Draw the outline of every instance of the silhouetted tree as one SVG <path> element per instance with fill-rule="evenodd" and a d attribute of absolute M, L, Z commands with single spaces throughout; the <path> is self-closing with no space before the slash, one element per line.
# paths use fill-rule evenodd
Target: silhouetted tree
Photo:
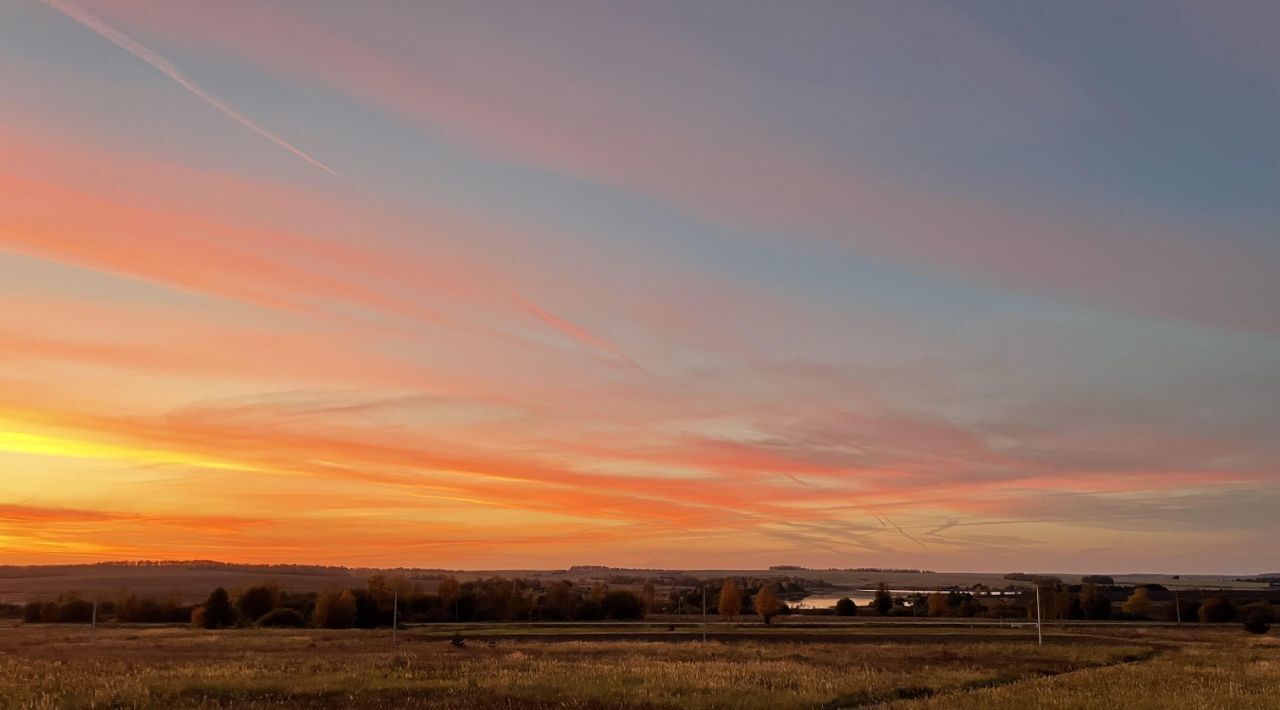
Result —
<path fill-rule="evenodd" d="M 929 616 L 941 616 L 946 614 L 949 609 L 948 601 L 946 595 L 939 593 L 931 593 L 927 599 L 927 607 Z"/>
<path fill-rule="evenodd" d="M 1069 618 L 1073 602 L 1079 603 L 1078 595 L 1071 594 L 1065 587 L 1059 578 L 1053 577 L 1040 577 L 1037 582 L 1040 592 L 1040 608 L 1043 619 L 1064 619 Z M 1027 609 L 1028 618 L 1032 619 L 1036 618 L 1036 606 L 1034 596 L 1029 601 Z"/>
<path fill-rule="evenodd" d="M 733 578 L 727 578 L 724 582 L 720 595 L 718 605 L 718 610 L 721 615 L 732 618 L 736 618 L 741 611 L 741 606 L 742 602 L 741 598 L 742 594 Z"/>
<path fill-rule="evenodd" d="M 203 606 L 198 608 L 193 614 L 193 624 L 206 629 L 216 629 L 234 626 L 237 620 L 237 611 L 232 605 L 228 594 L 224 588 L 220 587 L 212 592 Z"/>
<path fill-rule="evenodd" d="M 603 610 L 605 618 L 612 620 L 639 620 L 644 618 L 645 614 L 643 600 L 632 592 L 621 590 L 614 590 L 606 593 L 600 604 Z"/>
<path fill-rule="evenodd" d="M 1122 606 L 1123 611 L 1132 617 L 1139 619 L 1146 618 L 1151 606 L 1148 589 L 1145 587 L 1137 587 L 1124 603 Z"/>
<path fill-rule="evenodd" d="M 460 591 L 460 585 L 457 579 L 451 575 L 441 580 L 436 593 L 441 597 L 443 604 L 447 607 L 453 603 Z"/>
<path fill-rule="evenodd" d="M 274 586 L 260 585 L 247 588 L 239 597 L 237 604 L 241 617 L 248 623 L 253 623 L 272 610 L 277 605 L 278 591 Z"/>
<path fill-rule="evenodd" d="M 598 621 L 603 619 L 605 615 L 605 611 L 601 602 L 591 598 L 582 600 L 576 607 L 574 613 L 574 619 L 581 621 Z"/>
<path fill-rule="evenodd" d="M 561 580 L 550 585 L 538 604 L 539 617 L 548 620 L 570 620 L 574 618 L 575 607 L 579 601 L 579 597 L 572 582 L 565 580 Z"/>
<path fill-rule="evenodd" d="M 650 581 L 646 581 L 642 588 L 641 597 L 646 613 L 654 613 L 657 611 L 656 598 L 656 590 L 654 584 Z"/>
<path fill-rule="evenodd" d="M 1198 613 L 1201 605 L 1199 601 L 1186 599 L 1180 599 L 1174 604 L 1170 604 L 1166 606 L 1165 615 L 1166 621 L 1175 622 L 1180 620 L 1185 623 L 1194 622 L 1198 621 L 1199 617 Z"/>
<path fill-rule="evenodd" d="M 1112 604 L 1109 598 L 1101 592 L 1096 584 L 1086 584 L 1080 593 L 1080 604 L 1085 618 L 1091 620 L 1107 620 L 1111 618 L 1112 612 Z"/>
<path fill-rule="evenodd" d="M 770 583 L 764 583 L 755 596 L 754 601 L 754 606 L 757 614 L 760 615 L 766 624 L 770 624 L 773 617 L 779 612 L 780 602 Z"/>
<path fill-rule="evenodd" d="M 382 611 L 376 598 L 366 589 L 352 589 L 347 591 L 355 601 L 356 614 L 355 627 L 369 629 L 378 627 L 381 621 Z M 389 625 L 390 606 L 388 602 L 386 610 Z"/>
<path fill-rule="evenodd" d="M 857 607 L 855 602 L 847 596 L 838 600 L 835 606 L 835 615 L 840 616 L 855 616 L 857 613 Z"/>
<path fill-rule="evenodd" d="M 888 615 L 893 608 L 893 599 L 886 583 L 881 582 L 877 585 L 877 589 L 872 602 L 872 607 L 879 615 Z"/>
<path fill-rule="evenodd" d="M 314 625 L 321 628 L 337 629 L 354 627 L 356 622 L 357 603 L 355 597 L 349 589 L 341 592 L 331 590 L 320 594 L 316 601 L 313 617 Z"/>

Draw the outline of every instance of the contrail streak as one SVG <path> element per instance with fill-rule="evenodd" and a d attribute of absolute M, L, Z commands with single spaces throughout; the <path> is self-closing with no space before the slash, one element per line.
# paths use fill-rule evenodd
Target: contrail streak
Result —
<path fill-rule="evenodd" d="M 165 58 L 86 11 L 60 0 L 41 0 L 45 5 L 67 16 L 155 68 L 193 94 L 238 123 L 308 163 L 345 182 L 355 184 L 340 173 L 243 115 L 227 104 L 207 92 Z"/>
<path fill-rule="evenodd" d="M 377 195 L 248 118 L 229 105 L 209 93 L 164 57 L 118 30 L 91 13 L 63 0 L 41 0 L 45 5 L 75 21 L 155 68 L 188 91 L 241 125 L 315 167 L 342 181 L 352 185 L 381 202 Z M 633 370 L 645 372 L 640 365 L 614 345 L 588 331 L 546 311 L 531 301 L 515 294 L 521 304 L 544 322 L 586 347 L 605 353 Z"/>
<path fill-rule="evenodd" d="M 604 353 L 620 361 L 628 367 L 636 371 L 645 372 L 643 367 L 615 345 L 589 331 L 545 310 L 532 301 L 518 294 L 514 294 L 518 301 L 529 311 L 545 323 L 584 346 Z"/>

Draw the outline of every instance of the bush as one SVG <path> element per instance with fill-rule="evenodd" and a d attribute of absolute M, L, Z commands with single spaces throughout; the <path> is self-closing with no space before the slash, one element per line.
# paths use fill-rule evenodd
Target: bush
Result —
<path fill-rule="evenodd" d="M 1275 614 L 1269 603 L 1264 602 L 1257 604 L 1252 604 L 1242 610 L 1244 619 L 1243 628 L 1250 633 L 1259 634 L 1267 634 L 1271 627 L 1271 623 L 1275 621 Z"/>
<path fill-rule="evenodd" d="M 257 626 L 267 628 L 299 628 L 305 626 L 305 619 L 298 611 L 286 608 L 279 608 L 271 611 L 261 616 L 257 621 Z"/>
<path fill-rule="evenodd" d="M 57 601 L 32 601 L 22 607 L 21 614 L 24 623 L 89 623 L 93 620 L 94 608 L 93 603 L 76 597 L 61 598 Z"/>
<path fill-rule="evenodd" d="M 114 604 L 114 615 L 117 622 L 124 623 L 183 623 L 193 618 L 193 609 L 178 604 L 173 600 L 159 601 L 152 597 L 139 597 L 135 594 L 130 594 Z"/>
<path fill-rule="evenodd" d="M 854 616 L 858 613 L 856 603 L 851 599 L 847 597 L 838 600 L 835 606 L 835 616 Z"/>
<path fill-rule="evenodd" d="M 62 602 L 57 606 L 56 619 L 57 623 L 91 623 L 94 615 L 94 606 L 92 602 L 77 598 L 72 598 Z"/>
<path fill-rule="evenodd" d="M 1236 612 L 1235 606 L 1229 599 L 1222 597 L 1211 597 L 1203 602 L 1199 610 L 1200 621 L 1204 623 L 1229 623 L 1235 620 Z"/>
<path fill-rule="evenodd" d="M 237 606 L 241 616 L 246 622 L 253 623 L 271 611 L 276 607 L 278 599 L 278 593 L 275 587 L 264 585 L 247 588 L 240 596 L 237 602 Z"/>
<path fill-rule="evenodd" d="M 642 599 L 634 593 L 627 591 L 611 591 L 606 593 L 601 603 L 605 617 L 610 620 L 641 620 L 645 618 L 645 607 Z"/>

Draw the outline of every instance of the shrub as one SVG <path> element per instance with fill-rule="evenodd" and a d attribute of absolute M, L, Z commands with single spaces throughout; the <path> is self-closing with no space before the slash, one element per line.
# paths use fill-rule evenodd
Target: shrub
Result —
<path fill-rule="evenodd" d="M 114 606 L 114 615 L 117 622 L 124 623 L 181 623 L 191 619 L 193 615 L 193 609 L 182 606 L 171 600 L 159 601 L 152 597 L 139 597 L 132 593 L 120 599 Z"/>
<path fill-rule="evenodd" d="M 277 608 L 263 615 L 257 619 L 257 626 L 269 628 L 297 628 L 305 626 L 305 619 L 298 611 L 286 608 Z"/>
<path fill-rule="evenodd" d="M 1199 610 L 1200 621 L 1204 623 L 1228 623 L 1234 621 L 1236 613 L 1235 605 L 1229 599 L 1222 597 L 1211 597 L 1203 602 Z"/>
<path fill-rule="evenodd" d="M 840 616 L 854 616 L 858 613 L 856 603 L 851 599 L 846 597 L 838 600 L 835 606 L 835 615 Z"/>
<path fill-rule="evenodd" d="M 1244 619 L 1243 626 L 1247 632 L 1257 634 L 1266 634 L 1270 629 L 1271 623 L 1275 621 L 1275 615 L 1269 603 L 1264 602 L 1257 604 L 1252 604 L 1242 610 Z"/>
<path fill-rule="evenodd" d="M 70 598 L 57 605 L 56 618 L 57 623 L 91 623 L 94 615 L 94 606 L 92 602 L 77 598 Z"/>
<path fill-rule="evenodd" d="M 76 597 L 60 597 L 58 601 L 32 601 L 22 607 L 21 614 L 24 623 L 90 623 L 93 618 L 94 608 L 93 603 Z"/>
<path fill-rule="evenodd" d="M 601 602 L 605 618 L 612 620 L 642 620 L 645 616 L 645 608 L 642 599 L 630 591 L 608 591 Z"/>
<path fill-rule="evenodd" d="M 274 586 L 260 585 L 248 588 L 242 593 L 237 601 L 237 605 L 241 618 L 250 623 L 255 622 L 276 607 L 278 600 L 278 592 Z"/>

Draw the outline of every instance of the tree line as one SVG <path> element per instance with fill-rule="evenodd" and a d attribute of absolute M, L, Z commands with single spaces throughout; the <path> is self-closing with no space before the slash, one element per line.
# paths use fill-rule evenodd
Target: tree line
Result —
<path fill-rule="evenodd" d="M 97 604 L 97 620 L 125 623 L 190 623 L 206 629 L 239 626 L 345 628 L 389 627 L 395 621 L 418 624 L 460 622 L 641 620 L 652 614 L 714 615 L 734 619 L 747 614 L 770 624 L 776 616 L 795 613 L 784 600 L 803 592 L 803 583 L 787 579 L 728 578 L 695 581 L 696 586 L 672 587 L 660 598 L 652 581 L 643 582 L 638 591 L 613 587 L 603 581 L 581 584 L 565 580 L 548 583 L 535 579 L 493 577 L 464 582 L 446 575 L 432 592 L 402 576 L 375 575 L 362 587 L 335 588 L 318 593 L 287 592 L 267 583 L 231 592 L 216 588 L 201 605 L 183 605 L 173 598 L 160 598 L 129 593 Z M 1039 578 L 1040 613 L 1045 620 L 1125 620 L 1164 619 L 1170 621 L 1213 623 L 1243 622 L 1248 629 L 1263 632 L 1278 618 L 1274 608 L 1266 599 L 1240 605 L 1223 595 L 1158 603 L 1151 599 L 1148 587 L 1134 587 L 1124 601 L 1116 605 L 1098 584 L 1067 585 L 1054 578 Z M 833 610 L 804 613 L 931 617 L 1036 618 L 1035 592 L 1024 591 L 1012 596 L 980 597 L 962 590 L 896 596 L 882 583 L 864 609 L 847 597 L 839 600 Z M 21 607 L 10 605 L 0 611 L 19 612 L 26 623 L 89 623 L 95 615 L 94 603 L 72 594 L 51 599 L 32 601 Z"/>
<path fill-rule="evenodd" d="M 464 582 L 447 575 L 431 590 L 402 576 L 371 576 L 363 587 L 334 588 L 316 593 L 287 592 L 268 582 L 238 590 L 216 589 L 200 605 L 183 604 L 175 597 L 158 597 L 129 593 L 95 603 L 73 594 L 32 601 L 20 607 L 10 604 L 11 615 L 20 615 L 26 623 L 89 623 L 96 613 L 98 620 L 125 623 L 190 623 L 203 628 L 222 628 L 239 626 L 346 628 L 371 628 L 389 626 L 397 619 L 402 623 L 425 623 L 530 621 L 640 621 L 650 614 L 694 614 L 706 609 L 708 613 L 727 616 L 758 615 L 768 622 L 778 615 L 791 612 L 783 597 L 803 593 L 803 586 L 791 580 L 751 580 L 736 578 L 697 581 L 695 587 L 673 588 L 661 598 L 653 582 L 645 581 L 638 590 L 614 587 L 603 581 L 581 584 L 565 580 L 546 583 L 536 579 L 494 577 Z"/>
<path fill-rule="evenodd" d="M 1098 584 L 1066 585 L 1055 578 L 1038 579 L 1039 609 L 1037 613 L 1035 590 L 1014 596 L 989 597 L 981 599 L 970 592 L 956 590 L 923 594 L 893 596 L 885 584 L 881 583 L 865 611 L 882 616 L 933 616 L 1036 619 L 1038 612 L 1044 620 L 1162 620 L 1189 623 L 1224 623 L 1241 622 L 1252 632 L 1265 633 L 1280 617 L 1270 600 L 1258 600 L 1245 604 L 1237 604 L 1226 596 L 1216 595 L 1201 600 L 1188 598 L 1159 603 L 1152 601 L 1148 586 L 1134 587 L 1126 599 L 1116 607 Z M 832 612 L 838 616 L 854 616 L 860 612 L 854 600 L 846 597 L 838 600 Z"/>

